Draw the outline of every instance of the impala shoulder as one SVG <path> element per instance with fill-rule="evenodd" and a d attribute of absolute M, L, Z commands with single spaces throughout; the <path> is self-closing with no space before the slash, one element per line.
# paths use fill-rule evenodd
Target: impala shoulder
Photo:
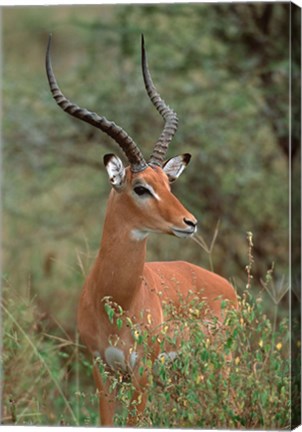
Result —
<path fill-rule="evenodd" d="M 211 298 L 217 295 L 218 298 L 220 296 L 231 301 L 235 304 L 237 304 L 237 296 L 236 291 L 232 284 L 224 277 L 217 274 L 204 268 L 190 263 L 186 263 L 191 270 L 195 276 L 197 280 L 197 284 L 200 289 L 205 289 L 208 294 L 211 294 Z"/>

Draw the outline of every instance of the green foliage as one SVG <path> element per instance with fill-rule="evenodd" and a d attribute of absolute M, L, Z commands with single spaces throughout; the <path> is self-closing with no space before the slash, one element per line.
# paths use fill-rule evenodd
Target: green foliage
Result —
<path fill-rule="evenodd" d="M 110 297 L 103 298 L 104 309 L 111 323 L 115 323 L 117 331 L 125 325 L 131 330 L 134 342 L 132 350 L 140 353 L 136 372 L 147 377 L 147 407 L 138 419 L 140 427 L 163 427 L 275 429 L 289 428 L 291 415 L 289 337 L 289 318 L 277 318 L 277 307 L 282 297 L 275 297 L 275 315 L 270 319 L 264 310 L 263 291 L 254 296 L 251 292 L 253 263 L 253 236 L 248 232 L 248 264 L 246 268 L 248 283 L 240 296 L 238 310 L 231 309 L 225 299 L 221 304 L 223 319 L 222 323 L 210 314 L 205 302 L 194 298 L 189 303 L 183 298 L 177 311 L 172 303 L 165 305 L 163 325 L 151 332 L 139 325 Z M 41 317 L 34 299 L 19 297 L 6 280 L 2 308 L 4 320 L 2 367 L 4 371 L 4 422 L 18 424 L 37 424 L 94 425 L 98 423 L 97 394 L 92 389 L 92 366 L 82 355 L 78 341 L 74 342 L 57 322 L 54 328 L 51 317 Z M 102 360 L 97 358 L 99 369 L 104 380 L 110 379 L 110 390 L 121 405 L 115 417 L 115 425 L 126 426 L 129 414 L 136 417 L 136 408 L 143 396 L 133 397 L 136 390 L 130 373 L 126 375 L 119 371 L 110 374 Z M 271 269 L 265 279 L 265 288 L 271 292 L 272 299 L 275 292 L 273 272 Z M 160 356 L 153 362 L 153 344 L 159 344 Z M 109 341 L 114 347 L 118 342 L 118 335 L 112 335 Z M 22 378 L 16 378 L 16 370 L 23 370 Z M 293 383 L 294 392 L 298 388 L 296 379 Z M 151 323 L 151 317 L 147 315 L 147 323 Z M 295 360 L 299 365 L 299 355 Z"/>
<path fill-rule="evenodd" d="M 49 93 L 44 70 L 44 58 L 48 32 L 53 31 L 53 64 L 59 83 L 67 96 L 79 104 L 99 112 L 124 127 L 148 156 L 162 128 L 162 120 L 146 96 L 140 70 L 140 34 L 145 33 L 149 62 L 154 81 L 164 98 L 179 113 L 180 125 L 167 156 L 190 151 L 193 156 L 191 165 L 175 187 L 175 192 L 200 221 L 201 233 L 209 244 L 217 221 L 221 221 L 215 256 L 217 268 L 221 274 L 244 278 L 242 258 L 244 247 L 243 233 L 252 230 L 257 238 L 257 276 L 264 274 L 274 259 L 279 277 L 286 271 L 288 257 L 287 242 L 288 224 L 287 161 L 280 142 L 288 132 L 285 122 L 288 111 L 288 32 L 280 33 L 280 29 L 288 26 L 288 4 L 249 5 L 181 4 L 177 5 L 126 5 L 74 8 L 14 8 L 4 10 L 3 63 L 4 137 L 4 210 L 8 229 L 5 238 L 8 266 L 16 250 L 14 239 L 22 237 L 22 247 L 29 255 L 26 268 L 31 261 L 37 238 L 50 248 L 52 239 L 59 241 L 63 256 L 76 247 L 83 246 L 83 236 L 92 239 L 91 248 L 98 247 L 108 188 L 106 175 L 94 171 L 101 168 L 101 155 L 107 152 L 119 151 L 110 139 L 82 122 L 70 119 L 56 107 Z M 151 259 L 185 259 L 198 264 L 203 260 L 207 262 L 194 244 L 179 251 L 174 239 L 155 238 L 150 241 L 148 254 Z M 261 16 L 269 12 L 269 27 L 260 26 Z M 29 46 L 28 61 L 24 65 L 22 44 Z M 264 77 L 270 77 L 270 81 L 263 84 Z M 265 43 L 259 43 L 265 32 Z M 254 40 L 257 50 L 250 47 Z M 17 30 L 13 22 L 19 22 Z"/>
<path fill-rule="evenodd" d="M 3 424 L 28 425 L 46 425 L 50 424 L 59 425 L 96 425 L 98 421 L 98 398 L 95 392 L 87 386 L 88 393 L 80 387 L 79 381 L 81 373 L 81 383 L 85 382 L 86 375 L 87 383 L 91 383 L 91 366 L 85 359 L 81 351 L 82 347 L 67 334 L 58 322 L 53 322 L 53 318 L 43 315 L 39 310 L 36 300 L 28 295 L 24 297 L 19 294 L 5 280 L 1 305 L 1 312 L 3 323 L 2 333 L 3 337 L 1 359 L 1 367 L 3 374 L 1 378 L 3 395 L 2 406 L 2 420 Z"/>
<path fill-rule="evenodd" d="M 200 303 L 195 300 L 178 312 L 170 305 L 166 311 L 167 321 L 163 323 L 161 330 L 156 338 L 163 352 L 168 342 L 170 351 L 177 351 L 177 356 L 172 361 L 164 352 L 153 364 L 150 359 L 152 355 L 150 348 L 150 336 L 141 332 L 137 334 L 136 344 L 144 347 L 144 356 L 140 359 L 138 373 L 147 375 L 148 379 L 147 391 L 148 395 L 147 407 L 139 420 L 139 426 L 144 427 L 187 428 L 213 428 L 282 429 L 290 426 L 290 382 L 289 375 L 290 361 L 288 356 L 289 342 L 289 331 L 287 318 L 279 322 L 278 330 L 263 311 L 263 300 L 260 294 L 255 298 L 247 289 L 239 300 L 239 311 L 229 309 L 227 302 L 221 304 L 225 314 L 223 326 L 213 319 L 207 324 L 207 333 L 200 318 L 205 308 L 204 303 Z M 121 408 L 116 417 L 116 425 L 125 426 L 128 413 L 136 413 L 136 404 L 141 401 L 132 399 L 135 389 L 130 376 L 125 378 L 121 372 L 116 372 L 112 380 L 111 391 L 115 391 L 115 398 L 121 402 Z M 103 378 L 108 378 L 108 372 L 99 358 L 100 369 Z M 173 336 L 169 335 L 169 327 L 173 327 Z M 124 315 L 119 314 L 120 319 L 125 319 Z M 131 319 L 126 322 L 131 324 Z"/>

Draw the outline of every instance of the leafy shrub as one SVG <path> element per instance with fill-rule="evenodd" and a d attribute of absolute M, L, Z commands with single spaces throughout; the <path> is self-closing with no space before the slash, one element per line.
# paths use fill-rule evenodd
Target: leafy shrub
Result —
<path fill-rule="evenodd" d="M 140 362 L 141 373 L 146 372 L 149 378 L 147 406 L 139 421 L 139 425 L 145 427 L 223 428 L 274 429 L 289 427 L 290 421 L 289 364 L 288 351 L 289 335 L 288 320 L 284 319 L 278 324 L 278 329 L 274 328 L 273 322 L 264 314 L 261 295 L 255 297 L 246 289 L 239 301 L 239 311 L 229 309 L 225 301 L 222 306 L 225 310 L 224 324 L 220 324 L 214 319 L 208 322 L 208 333 L 200 324 L 204 304 L 195 302 L 177 311 L 170 304 L 165 316 L 170 317 L 162 326 L 158 339 L 163 353 L 167 343 L 178 352 L 176 358 L 172 361 L 165 355 L 160 356 L 153 366 L 150 360 L 149 336 L 143 332 L 137 334 L 137 344 L 144 347 L 145 356 Z M 134 390 L 130 380 L 125 382 L 121 375 L 117 372 L 111 386 L 113 391 L 118 389 L 117 396 L 124 408 L 116 418 L 116 425 L 126 425 L 127 413 L 135 411 L 135 402 L 131 402 Z M 121 309 L 115 319 L 115 308 L 109 298 L 106 310 L 112 321 L 116 320 L 122 326 L 123 317 Z M 172 326 L 174 330 L 173 336 L 168 336 L 167 328 Z M 102 363 L 100 369 L 104 377 L 107 373 Z"/>
<path fill-rule="evenodd" d="M 170 303 L 165 306 L 165 322 L 153 335 L 141 327 L 109 298 L 104 298 L 104 307 L 109 319 L 119 329 L 125 325 L 131 328 L 135 341 L 133 349 L 141 348 L 144 353 L 138 365 L 138 374 L 146 373 L 148 380 L 148 399 L 146 407 L 137 424 L 142 427 L 162 427 L 276 429 L 289 428 L 291 411 L 290 387 L 289 318 L 278 319 L 277 308 L 282 295 L 275 291 L 271 269 L 262 284 L 274 302 L 274 313 L 269 318 L 264 307 L 263 288 L 257 296 L 251 293 L 253 257 L 252 252 L 252 236 L 249 232 L 248 239 L 249 244 L 246 287 L 238 298 L 239 304 L 238 310 L 231 309 L 226 301 L 222 302 L 224 319 L 222 324 L 208 314 L 206 323 L 202 315 L 207 312 L 205 303 L 199 300 L 183 301 L 178 309 Z M 98 397 L 92 381 L 92 365 L 85 358 L 77 339 L 73 340 L 57 322 L 54 328 L 50 318 L 43 317 L 34 298 L 23 298 L 5 280 L 2 305 L 3 321 L 3 352 L 1 358 L 4 375 L 3 422 L 18 424 L 45 424 L 98 425 Z M 136 416 L 136 405 L 141 400 L 133 401 L 134 388 L 130 378 L 116 372 L 111 381 L 111 388 L 120 402 L 121 408 L 115 419 L 115 425 L 125 425 L 129 414 Z M 150 341 L 159 343 L 161 353 L 168 351 L 177 352 L 173 359 L 163 353 L 154 363 L 151 360 Z M 106 379 L 109 373 L 98 358 L 101 375 Z M 113 345 L 118 341 L 112 338 Z"/>
<path fill-rule="evenodd" d="M 68 335 L 64 329 L 54 318 L 44 315 L 39 309 L 37 299 L 30 296 L 22 296 L 5 280 L 3 284 L 3 294 L 1 303 L 2 323 L 2 350 L 0 359 L 2 374 L 1 380 L 2 394 L 1 418 L 2 424 L 29 425 L 77 425 L 81 424 L 94 425 L 98 423 L 98 399 L 91 380 L 91 368 L 81 351 L 81 346 Z"/>

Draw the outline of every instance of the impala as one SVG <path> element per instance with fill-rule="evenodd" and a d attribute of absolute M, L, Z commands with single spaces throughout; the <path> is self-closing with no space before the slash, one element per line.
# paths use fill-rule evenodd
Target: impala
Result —
<path fill-rule="evenodd" d="M 143 36 L 142 40 L 142 69 L 145 87 L 150 99 L 165 121 L 163 130 L 155 145 L 150 159 L 146 161 L 140 149 L 130 136 L 118 125 L 95 113 L 81 108 L 68 100 L 60 90 L 53 72 L 50 57 L 51 36 L 48 42 L 46 57 L 46 70 L 52 95 L 58 105 L 69 114 L 94 126 L 109 135 L 121 148 L 129 161 L 129 166 L 125 167 L 120 158 L 113 154 L 104 155 L 104 162 L 112 187 L 108 201 L 100 249 L 84 285 L 78 308 L 78 327 L 81 339 L 88 349 L 93 359 L 97 357 L 102 359 L 108 371 L 119 370 L 121 374 L 130 376 L 135 388 L 133 398 L 137 403 L 137 415 L 144 410 L 147 396 L 146 374 L 137 373 L 142 353 L 140 348 L 135 342 L 135 336 L 130 328 L 126 326 L 117 327 L 112 321 L 104 307 L 104 299 L 110 298 L 113 302 L 121 307 L 131 319 L 138 322 L 152 334 L 164 323 L 163 305 L 167 302 L 172 302 L 177 309 L 181 298 L 188 298 L 190 292 L 205 300 L 208 308 L 215 317 L 221 320 L 221 299 L 229 300 L 236 308 L 237 301 L 234 289 L 226 280 L 218 275 L 190 263 L 181 261 L 163 262 L 145 262 L 147 237 L 152 233 L 165 233 L 184 239 L 194 235 L 197 228 L 197 220 L 172 193 L 170 186 L 180 175 L 190 161 L 190 154 L 183 154 L 164 161 L 168 146 L 177 129 L 178 122 L 177 115 L 161 98 L 152 81 L 147 62 Z M 93 361 L 93 373 L 99 395 L 101 424 L 109 426 L 113 424 L 117 403 L 110 392 L 110 379 L 103 380 L 97 363 Z M 167 351 L 160 353 L 159 343 L 150 338 L 152 360 L 163 354 L 173 358 L 177 353 Z M 135 424 L 137 420 L 136 416 L 129 416 L 128 424 Z M 116 341 L 112 345 L 113 335 Z"/>

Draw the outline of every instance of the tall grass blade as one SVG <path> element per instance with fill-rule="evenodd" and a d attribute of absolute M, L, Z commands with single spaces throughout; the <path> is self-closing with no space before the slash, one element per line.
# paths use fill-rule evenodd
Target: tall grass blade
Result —
<path fill-rule="evenodd" d="M 66 407 L 70 414 L 73 420 L 77 426 L 79 425 L 78 421 L 72 409 L 61 388 L 57 379 L 53 376 L 52 372 L 42 356 L 41 355 L 35 345 L 31 339 L 23 329 L 18 322 L 14 317 L 4 305 L 5 304 L 1 303 L 1 306 L 4 312 L 9 318 L 16 326 L 17 327 L 33 350 L 39 360 L 44 367 L 56 387 L 64 402 Z"/>

